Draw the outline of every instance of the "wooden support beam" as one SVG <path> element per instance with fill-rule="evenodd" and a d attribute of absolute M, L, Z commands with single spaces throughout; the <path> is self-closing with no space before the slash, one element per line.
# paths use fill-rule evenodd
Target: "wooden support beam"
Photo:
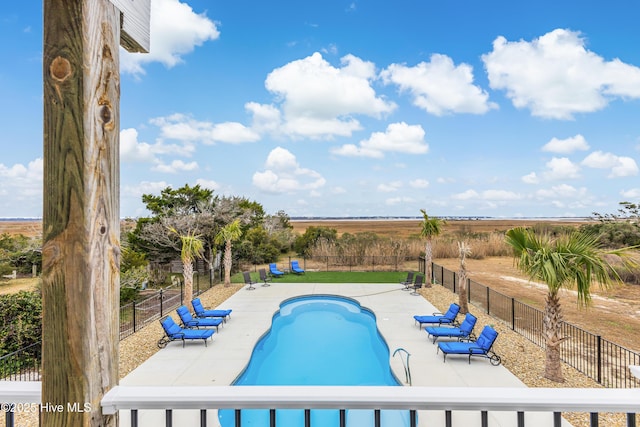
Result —
<path fill-rule="evenodd" d="M 119 66 L 120 12 L 109 0 L 44 0 L 43 86 L 44 122 L 43 276 L 43 373 L 42 400 L 44 407 L 41 417 L 43 426 L 116 426 L 116 415 L 102 415 L 100 403 L 102 396 L 118 383 L 119 301 L 119 99 L 120 95 Z"/>
<path fill-rule="evenodd" d="M 130 52 L 140 52 L 145 53 L 149 52 L 150 46 L 150 0 L 110 0 L 121 12 L 121 34 L 120 43 L 124 48 Z"/>

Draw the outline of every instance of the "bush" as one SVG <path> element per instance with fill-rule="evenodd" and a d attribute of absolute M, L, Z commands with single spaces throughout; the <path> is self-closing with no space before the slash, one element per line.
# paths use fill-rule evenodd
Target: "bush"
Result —
<path fill-rule="evenodd" d="M 2 320 L 2 325 L 0 328 L 0 354 L 4 354 L 12 352 L 29 345 L 40 342 L 42 333 L 42 300 L 40 292 L 35 292 L 21 291 L 14 294 L 0 295 L 0 317 Z"/>

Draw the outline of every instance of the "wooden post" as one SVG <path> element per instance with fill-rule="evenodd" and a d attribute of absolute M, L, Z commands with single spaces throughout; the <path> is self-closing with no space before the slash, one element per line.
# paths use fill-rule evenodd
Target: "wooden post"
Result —
<path fill-rule="evenodd" d="M 121 12 L 109 0 L 44 0 L 43 83 L 44 123 L 43 272 L 42 418 L 42 426 L 117 426 L 117 417 L 102 415 L 100 403 L 102 396 L 118 382 L 120 228 L 119 223 L 119 45 L 121 38 Z"/>

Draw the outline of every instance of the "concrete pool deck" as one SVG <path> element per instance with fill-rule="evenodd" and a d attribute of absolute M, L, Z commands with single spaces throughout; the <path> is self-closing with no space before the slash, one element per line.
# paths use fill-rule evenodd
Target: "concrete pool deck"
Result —
<path fill-rule="evenodd" d="M 469 365 L 466 357 L 452 355 L 444 363 L 442 353 L 436 354 L 437 345 L 431 343 L 425 331 L 416 325 L 413 318 L 414 314 L 430 314 L 438 310 L 425 299 L 402 290 L 403 286 L 398 284 L 348 284 L 274 283 L 267 287 L 256 285 L 256 290 L 241 289 L 217 308 L 232 308 L 233 312 L 229 321 L 205 344 L 199 340 L 186 343 L 185 348 L 180 341 L 170 342 L 166 348 L 159 351 L 120 381 L 120 385 L 171 386 L 221 386 L 230 385 L 247 364 L 257 340 L 271 327 L 272 318 L 283 300 L 300 295 L 324 294 L 339 295 L 352 298 L 375 313 L 378 329 L 386 341 L 391 354 L 398 348 L 403 348 L 411 354 L 409 359 L 413 386 L 464 387 L 526 387 L 518 378 L 502 366 L 492 366 L 486 358 L 473 358 Z M 440 411 L 419 411 L 419 427 L 444 426 L 444 413 Z M 489 425 L 499 427 L 516 427 L 516 413 L 489 412 Z M 453 425 L 480 425 L 480 412 L 453 412 Z M 140 425 L 164 425 L 164 411 L 140 411 Z M 526 413 L 526 425 L 552 425 L 552 413 Z M 189 414 L 176 411 L 173 425 L 185 426 L 188 418 L 193 425 L 198 425 L 199 414 L 196 410 Z M 399 380 L 404 384 L 405 376 L 402 357 L 390 357 L 391 368 Z M 219 426 L 215 411 L 207 411 L 208 426 Z M 128 426 L 128 417 L 122 413 L 119 425 Z M 475 330 L 480 331 L 484 325 L 478 324 Z M 184 421 L 178 421 L 176 417 L 183 417 Z M 563 426 L 571 425 L 563 420 Z"/>

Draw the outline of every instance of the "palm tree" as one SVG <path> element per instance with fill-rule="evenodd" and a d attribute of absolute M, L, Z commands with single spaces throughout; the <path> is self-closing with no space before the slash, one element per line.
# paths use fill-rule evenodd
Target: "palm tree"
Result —
<path fill-rule="evenodd" d="M 460 242 L 459 240 L 458 245 L 460 264 L 460 268 L 458 272 L 459 292 L 459 299 L 460 313 L 464 314 L 468 313 L 468 309 L 467 286 L 468 282 L 467 278 L 466 261 L 466 257 L 471 254 L 471 248 L 467 242 Z"/>
<path fill-rule="evenodd" d="M 215 242 L 218 244 L 224 243 L 225 247 L 224 258 L 225 280 L 224 284 L 227 288 L 231 283 L 230 277 L 231 275 L 232 259 L 232 242 L 240 237 L 242 233 L 240 226 L 240 220 L 236 219 L 222 228 L 215 238 Z"/>
<path fill-rule="evenodd" d="M 185 294 L 184 301 L 191 301 L 193 298 L 193 263 L 196 258 L 202 257 L 204 249 L 204 245 L 200 235 L 196 235 L 193 231 L 189 231 L 185 234 L 181 234 L 174 228 L 169 229 L 180 237 L 181 245 L 181 259 L 183 267 L 183 273 Z"/>
<path fill-rule="evenodd" d="M 445 220 L 435 217 L 429 217 L 425 210 L 421 208 L 421 212 L 423 215 L 423 221 L 421 225 L 421 231 L 420 236 L 426 239 L 425 250 L 425 266 L 426 286 L 430 287 L 433 281 L 432 264 L 433 260 L 432 245 L 432 239 L 440 234 L 444 225 L 447 224 Z"/>
<path fill-rule="evenodd" d="M 628 261 L 625 256 L 630 248 L 626 248 L 608 251 L 601 248 L 596 235 L 577 231 L 555 237 L 548 235 L 536 235 L 532 230 L 519 227 L 506 232 L 506 242 L 513 248 L 517 267 L 531 278 L 545 283 L 548 287 L 543 318 L 543 334 L 546 346 L 546 355 L 544 377 L 552 381 L 564 382 L 560 357 L 561 343 L 569 337 L 562 336 L 561 329 L 563 315 L 559 298 L 559 291 L 564 288 L 576 288 L 578 303 L 583 306 L 587 306 L 591 299 L 590 291 L 592 284 L 597 283 L 603 287 L 609 287 L 615 282 L 621 282 L 617 272 L 607 259 L 607 255 L 615 255 L 627 266 L 633 265 L 633 261 Z"/>

